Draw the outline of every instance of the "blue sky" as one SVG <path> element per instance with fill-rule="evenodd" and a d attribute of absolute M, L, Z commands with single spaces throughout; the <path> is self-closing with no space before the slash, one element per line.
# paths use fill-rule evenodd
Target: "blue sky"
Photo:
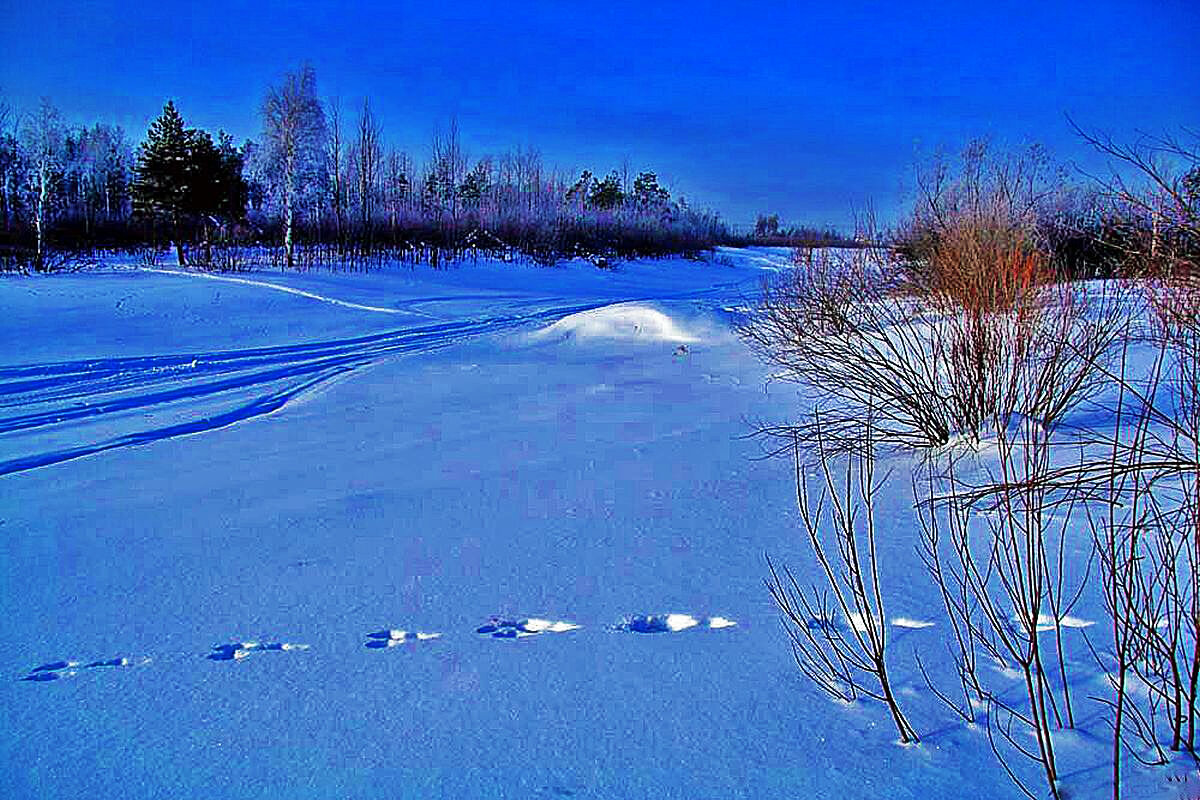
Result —
<path fill-rule="evenodd" d="M 986 4 L 898 3 L 523 3 L 83 2 L 4 0 L 0 7 L 0 92 L 21 109 L 48 95 L 71 120 L 121 123 L 137 139 L 168 97 L 175 99 L 190 124 L 245 137 L 258 132 L 256 111 L 265 87 L 306 59 L 316 68 L 320 92 L 353 107 L 369 94 L 389 141 L 422 161 L 432 133 L 455 115 L 470 156 L 493 154 L 517 145 L 538 147 L 547 162 L 567 171 L 654 168 L 676 191 L 740 224 L 760 212 L 778 212 L 786 221 L 847 225 L 855 209 L 872 203 L 887 222 L 901 209 L 916 161 L 937 147 L 957 148 L 972 136 L 988 136 L 1005 146 L 1042 142 L 1057 159 L 1099 165 L 1069 130 L 1064 115 L 1121 139 L 1200 124 L 1200 63 L 1194 42 L 1200 14 L 1190 2 Z"/>

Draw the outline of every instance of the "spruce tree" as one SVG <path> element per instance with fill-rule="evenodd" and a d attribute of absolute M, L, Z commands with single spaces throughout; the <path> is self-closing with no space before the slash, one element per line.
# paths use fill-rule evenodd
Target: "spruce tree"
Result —
<path fill-rule="evenodd" d="M 159 117 L 151 124 L 138 155 L 134 188 L 134 211 L 145 216 L 166 218 L 170 223 L 172 243 L 176 245 L 180 266 L 185 264 L 183 250 L 179 238 L 180 223 L 185 213 L 190 189 L 190 139 L 182 118 L 172 101 L 168 101 Z"/>
<path fill-rule="evenodd" d="M 227 135 L 221 134 L 219 146 L 206 131 L 186 128 L 182 116 L 169 100 L 161 115 L 153 122 L 139 151 L 134 188 L 134 209 L 139 214 L 169 222 L 172 243 L 176 246 L 179 264 L 186 265 L 181 230 L 186 223 L 199 220 L 207 236 L 209 216 L 218 216 L 227 219 L 240 219 L 244 214 L 248 191 L 242 175 L 243 157 Z"/>

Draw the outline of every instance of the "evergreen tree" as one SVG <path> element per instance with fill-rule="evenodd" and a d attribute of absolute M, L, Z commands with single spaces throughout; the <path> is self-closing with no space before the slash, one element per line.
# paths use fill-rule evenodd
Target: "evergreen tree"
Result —
<path fill-rule="evenodd" d="M 593 189 L 595 182 L 594 176 L 590 170 L 584 170 L 581 174 L 580 178 L 570 187 L 565 196 L 566 201 L 570 204 L 580 206 L 586 203 Z"/>
<path fill-rule="evenodd" d="M 594 183 L 587 200 L 592 207 L 603 210 L 609 210 L 617 208 L 625 202 L 625 196 L 622 190 L 620 177 L 617 172 L 613 171 L 604 180 Z"/>
<path fill-rule="evenodd" d="M 635 180 L 632 192 L 635 203 L 642 210 L 652 209 L 667 205 L 670 199 L 670 193 L 664 188 L 659 185 L 656 174 L 652 172 L 641 172 Z"/>
<path fill-rule="evenodd" d="M 209 218 L 240 219 L 244 214 L 248 190 L 242 175 L 243 155 L 233 145 L 230 137 L 221 133 L 219 146 L 206 131 L 185 128 L 183 118 L 169 100 L 161 115 L 153 122 L 139 151 L 134 188 L 135 212 L 149 217 L 166 219 L 170 225 L 172 242 L 176 245 L 179 265 L 186 263 L 182 241 L 185 224 L 199 222 L 207 235 Z"/>
<path fill-rule="evenodd" d="M 465 177 L 459 191 L 459 195 L 466 208 L 478 210 L 491 188 L 491 165 L 487 158 L 479 161 L 471 171 Z"/>

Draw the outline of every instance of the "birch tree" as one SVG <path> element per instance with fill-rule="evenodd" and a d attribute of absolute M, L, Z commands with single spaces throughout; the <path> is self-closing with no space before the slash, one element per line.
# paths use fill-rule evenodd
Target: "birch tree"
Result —
<path fill-rule="evenodd" d="M 47 222 L 61 174 L 65 132 L 59 111 L 44 97 L 36 110 L 26 119 L 21 131 L 21 144 L 29 167 L 27 178 L 26 191 L 36 238 L 35 269 L 42 270 L 45 265 L 45 239 Z"/>
<path fill-rule="evenodd" d="M 286 74 L 281 85 L 269 88 L 262 105 L 263 143 L 267 151 L 269 171 L 273 192 L 282 203 L 283 211 L 285 256 L 287 267 L 294 267 L 294 234 L 296 211 L 299 196 L 311 184 L 318 173 L 325 136 L 325 116 L 321 102 L 317 99 L 315 70 L 305 63 L 297 72 Z"/>

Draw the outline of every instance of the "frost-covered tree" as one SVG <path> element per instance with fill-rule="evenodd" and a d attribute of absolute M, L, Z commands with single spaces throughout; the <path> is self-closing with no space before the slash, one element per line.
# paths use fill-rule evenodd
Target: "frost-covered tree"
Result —
<path fill-rule="evenodd" d="M 382 129 L 371 110 L 368 99 L 364 99 L 362 110 L 359 117 L 357 140 L 353 149 L 352 158 L 355 174 L 361 224 L 364 232 L 369 231 L 372 223 L 382 159 Z"/>
<path fill-rule="evenodd" d="M 97 124 L 90 128 L 83 127 L 69 132 L 66 137 L 65 182 L 64 192 L 68 204 L 67 213 L 74 218 L 83 220 L 87 231 L 97 219 L 112 220 L 122 217 L 125 211 L 132 158 L 123 130 L 119 127 Z"/>
<path fill-rule="evenodd" d="M 5 232 L 11 231 L 16 213 L 17 200 L 23 171 L 23 163 L 13 127 L 13 116 L 11 106 L 0 98 L 0 218 Z"/>
<path fill-rule="evenodd" d="M 281 85 L 269 88 L 262 105 L 263 139 L 272 191 L 281 204 L 283 211 L 285 255 L 287 266 L 294 266 L 294 231 L 296 211 L 300 195 L 308 188 L 318 182 L 323 159 L 322 150 L 325 140 L 325 113 L 316 91 L 316 76 L 312 66 L 305 64 L 297 72 L 286 74 Z"/>
<path fill-rule="evenodd" d="M 47 99 L 43 97 L 36 111 L 27 117 L 21 131 L 20 146 L 28 166 L 25 190 L 36 238 L 35 268 L 41 270 L 45 265 L 45 244 L 46 228 L 61 178 L 64 152 L 65 131 L 59 112 Z"/>
<path fill-rule="evenodd" d="M 333 212 L 336 238 L 341 248 L 345 242 L 345 219 L 347 203 L 347 189 L 344 170 L 345 156 L 345 142 L 343 133 L 341 105 L 339 100 L 335 98 L 327 102 L 327 114 L 326 137 L 324 146 L 325 166 L 325 173 L 327 177 L 327 197 Z"/>

